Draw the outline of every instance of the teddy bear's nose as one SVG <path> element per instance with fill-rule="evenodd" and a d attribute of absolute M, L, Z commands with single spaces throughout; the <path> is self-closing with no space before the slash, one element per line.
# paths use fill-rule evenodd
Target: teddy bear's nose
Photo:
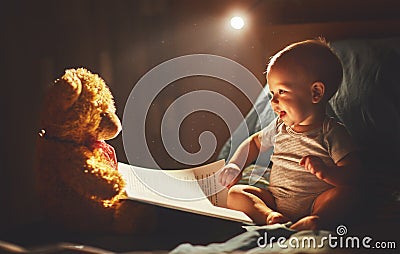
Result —
<path fill-rule="evenodd" d="M 101 139 L 105 140 L 113 138 L 118 135 L 122 128 L 121 124 L 118 117 L 114 114 L 105 112 L 100 114 L 102 118 L 99 127 L 98 126 L 100 134 L 101 132 L 101 137 L 98 138 Z"/>

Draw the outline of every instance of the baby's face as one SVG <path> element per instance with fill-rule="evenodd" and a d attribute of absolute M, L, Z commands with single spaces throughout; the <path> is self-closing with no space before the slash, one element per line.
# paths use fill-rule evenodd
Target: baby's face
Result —
<path fill-rule="evenodd" d="M 292 72 L 292 73 L 287 70 L 272 69 L 268 72 L 267 79 L 270 90 L 272 96 L 271 103 L 273 110 L 277 113 L 279 117 L 287 126 L 291 126 L 294 131 L 305 131 L 307 127 L 313 125 L 314 114 L 316 114 L 315 107 L 312 102 L 311 83 L 305 78 Z"/>

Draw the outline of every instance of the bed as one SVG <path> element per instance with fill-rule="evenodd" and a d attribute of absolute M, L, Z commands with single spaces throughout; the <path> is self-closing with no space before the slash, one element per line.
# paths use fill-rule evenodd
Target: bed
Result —
<path fill-rule="evenodd" d="M 395 243 L 398 251 L 398 236 L 395 232 L 400 226 L 400 211 L 399 180 L 400 150 L 398 144 L 400 140 L 400 85 L 398 79 L 400 60 L 400 37 L 380 39 L 358 39 L 333 41 L 332 46 L 342 60 L 344 68 L 344 80 L 338 92 L 331 100 L 329 113 L 342 121 L 358 143 L 363 148 L 364 173 L 362 177 L 365 184 L 368 197 L 367 201 L 371 204 L 371 211 L 356 225 L 340 229 L 348 231 L 346 236 L 356 236 L 362 239 L 367 236 L 378 242 Z M 278 240 L 281 236 L 283 246 L 289 246 L 290 241 L 314 238 L 318 244 L 328 236 L 337 236 L 344 233 L 323 230 L 294 232 L 288 229 L 287 225 L 279 225 L 243 228 L 238 224 L 233 225 L 197 217 L 184 218 L 191 215 L 163 210 L 162 212 L 170 221 L 164 221 L 160 228 L 170 229 L 154 235 L 132 236 L 85 236 L 75 235 L 66 237 L 53 234 L 44 235 L 42 241 L 28 239 L 23 242 L 26 248 L 6 242 L 0 242 L 0 251 L 7 253 L 29 252 L 36 253 L 67 253 L 71 252 L 92 253 L 108 253 L 113 252 L 138 253 L 156 250 L 160 253 L 282 253 L 364 253 L 368 251 L 376 254 L 377 249 L 361 248 L 331 248 L 326 245 L 320 248 L 283 248 L 276 242 L 267 245 L 265 234 Z M 255 106 L 248 114 L 245 119 L 224 146 L 218 157 L 227 159 L 235 148 L 230 144 L 237 144 L 246 137 L 242 135 L 240 129 L 246 126 L 252 133 L 258 131 L 272 121 L 274 114 L 267 102 L 266 86 L 257 99 Z M 15 238 L 10 234 L 3 240 L 20 238 L 24 232 L 28 237 L 37 234 L 41 235 L 41 227 L 31 227 L 30 231 L 20 230 Z M 268 171 L 261 170 L 261 175 L 256 184 L 263 186 L 268 185 Z M 269 164 L 268 155 L 261 162 L 248 170 L 250 175 L 254 167 L 265 169 Z M 396 249 L 385 249 L 384 253 L 396 252 Z M 206 236 L 204 241 L 199 240 L 198 236 Z M 72 244 L 60 242 L 60 240 L 73 242 Z M 180 220 L 180 225 L 173 224 Z M 177 233 L 176 230 L 187 230 Z M 53 229 L 46 229 L 49 233 Z M 187 224 L 188 220 L 194 223 Z"/>
<path fill-rule="evenodd" d="M 373 244 L 362 245 L 362 240 L 367 236 L 372 237 L 371 243 L 378 240 L 386 240 L 387 245 L 392 244 L 392 248 L 381 250 L 385 253 L 395 252 L 394 246 L 398 248 L 398 238 L 395 233 L 400 224 L 400 209 L 399 180 L 400 150 L 398 145 L 400 141 L 400 85 L 398 79 L 398 69 L 400 65 L 400 37 L 381 39 L 363 39 L 341 40 L 332 43 L 332 47 L 342 61 L 344 70 L 343 81 L 336 95 L 331 99 L 327 114 L 339 119 L 347 128 L 357 143 L 362 149 L 363 172 L 362 179 L 366 197 L 364 202 L 370 203 L 370 211 L 360 215 L 357 222 L 350 226 L 344 225 L 338 226 L 335 231 L 306 231 L 294 232 L 289 229 L 287 225 L 276 225 L 255 227 L 247 227 L 247 232 L 232 238 L 222 243 L 215 243 L 204 246 L 198 246 L 187 243 L 178 246 L 172 253 L 261 253 L 362 253 L 370 251 L 374 253 L 379 252 Z M 224 146 L 218 158 L 229 159 L 238 144 L 244 139 L 243 130 L 247 128 L 251 134 L 268 125 L 275 117 L 268 100 L 267 84 L 255 102 L 254 106 L 245 119 Z M 255 164 L 245 169 L 244 176 L 240 183 L 245 184 L 251 183 L 255 185 L 267 187 L 269 170 L 264 170 L 269 164 L 269 153 Z M 322 244 L 323 240 L 330 237 L 338 237 L 338 242 L 342 236 L 343 241 L 352 237 L 354 241 L 359 241 L 359 245 L 344 242 L 341 246 L 337 244 Z M 266 237 L 275 239 L 271 242 L 265 242 Z M 249 181 L 251 176 L 258 181 Z M 314 246 L 309 242 L 310 238 L 313 242 Z M 282 242 L 277 240 L 281 237 Z"/>

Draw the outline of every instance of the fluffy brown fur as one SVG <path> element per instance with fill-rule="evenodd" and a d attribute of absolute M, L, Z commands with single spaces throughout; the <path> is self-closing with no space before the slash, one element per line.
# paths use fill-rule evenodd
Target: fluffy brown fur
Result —
<path fill-rule="evenodd" d="M 115 112 L 113 97 L 103 79 L 83 68 L 66 70 L 64 75 L 51 86 L 46 95 L 41 120 L 42 129 L 38 140 L 37 155 L 37 184 L 45 215 L 55 224 L 69 230 L 83 232 L 114 232 L 123 233 L 148 231 L 155 225 L 155 214 L 151 207 L 131 201 L 120 201 L 125 194 L 124 189 L 125 183 L 117 170 L 117 162 L 114 149 L 103 141 L 116 137 L 121 129 L 121 124 Z"/>

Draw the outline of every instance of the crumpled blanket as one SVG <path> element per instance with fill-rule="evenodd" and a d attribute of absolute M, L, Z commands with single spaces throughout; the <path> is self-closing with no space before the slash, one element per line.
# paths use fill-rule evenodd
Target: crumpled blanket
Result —
<path fill-rule="evenodd" d="M 340 246 L 340 237 L 333 232 L 324 230 L 314 231 L 309 230 L 301 231 L 297 231 L 290 229 L 291 222 L 284 224 L 279 224 L 260 226 L 244 226 L 247 231 L 222 243 L 212 243 L 206 246 L 194 245 L 188 243 L 184 243 L 178 246 L 169 253 L 172 254 L 206 254 L 229 253 L 244 253 L 248 254 L 271 253 L 353 253 L 358 250 L 363 251 L 359 248 L 344 248 L 347 247 L 357 247 L 353 246 Z"/>

